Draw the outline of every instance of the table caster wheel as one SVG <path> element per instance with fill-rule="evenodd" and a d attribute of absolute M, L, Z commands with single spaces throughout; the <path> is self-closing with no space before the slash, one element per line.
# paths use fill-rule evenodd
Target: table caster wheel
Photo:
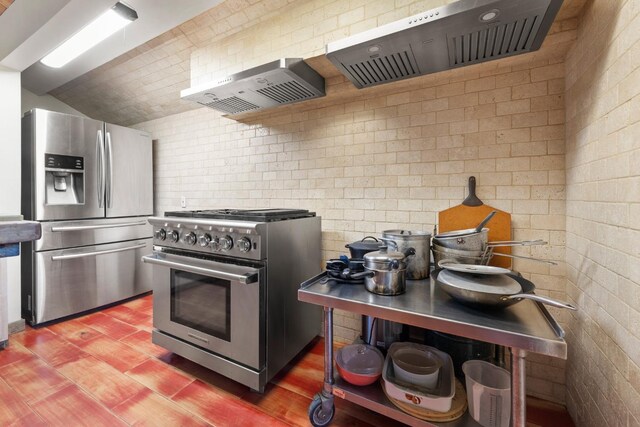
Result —
<path fill-rule="evenodd" d="M 320 394 L 316 394 L 309 407 L 308 412 L 309 420 L 314 427 L 324 427 L 330 424 L 335 414 L 335 407 L 331 397 L 330 407 L 327 399 Z"/>

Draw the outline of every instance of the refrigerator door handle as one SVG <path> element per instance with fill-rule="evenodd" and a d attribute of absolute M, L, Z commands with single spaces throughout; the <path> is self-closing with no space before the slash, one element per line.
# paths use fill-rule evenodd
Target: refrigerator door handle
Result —
<path fill-rule="evenodd" d="M 107 164 L 106 195 L 106 204 L 107 208 L 111 208 L 112 206 L 113 176 L 113 159 L 112 148 L 111 133 L 106 131 L 106 142 L 107 158 L 106 160 Z"/>
<path fill-rule="evenodd" d="M 104 206 L 105 184 L 105 163 L 104 142 L 102 130 L 98 130 L 97 133 L 96 150 L 96 154 L 98 163 L 97 172 L 97 179 L 98 207 L 103 208 Z"/>
<path fill-rule="evenodd" d="M 134 250 L 146 247 L 146 243 L 141 243 L 136 245 L 128 247 L 108 250 L 87 252 L 74 254 L 65 255 L 51 256 L 51 261 L 60 261 L 64 260 L 82 258 L 96 256 L 106 254 L 121 252 L 125 251 Z"/>
<path fill-rule="evenodd" d="M 75 231 L 92 230 L 110 228 L 124 227 L 135 226 L 142 226 L 148 223 L 145 221 L 139 221 L 137 222 L 131 222 L 115 224 L 97 225 L 75 226 L 61 226 L 59 227 L 55 226 L 51 227 L 51 231 L 54 232 Z"/>

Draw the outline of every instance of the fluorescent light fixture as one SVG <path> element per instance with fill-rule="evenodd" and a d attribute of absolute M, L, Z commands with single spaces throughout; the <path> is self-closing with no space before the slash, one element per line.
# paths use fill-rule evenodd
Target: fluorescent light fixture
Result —
<path fill-rule="evenodd" d="M 44 57 L 41 62 L 46 65 L 53 68 L 60 68 L 77 57 L 138 18 L 137 14 L 134 10 L 123 4 L 118 2 L 110 9 L 76 33 L 55 49 Z"/>

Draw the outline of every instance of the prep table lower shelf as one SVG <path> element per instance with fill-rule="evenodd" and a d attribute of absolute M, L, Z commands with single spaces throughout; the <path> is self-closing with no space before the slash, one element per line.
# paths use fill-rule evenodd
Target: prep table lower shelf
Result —
<path fill-rule="evenodd" d="M 466 307 L 454 301 L 437 286 L 434 280 L 408 281 L 406 293 L 396 296 L 383 296 L 370 293 L 361 285 L 325 283 L 325 272 L 304 282 L 298 292 L 299 301 L 324 306 L 325 358 L 325 378 L 322 392 L 317 394 L 308 412 L 313 425 L 320 426 L 329 425 L 334 410 L 333 397 L 337 396 L 413 426 L 479 426 L 467 413 L 456 421 L 445 423 L 431 423 L 417 419 L 395 407 L 386 397 L 379 384 L 366 387 L 353 386 L 333 376 L 333 310 L 336 308 L 361 314 L 492 343 L 508 347 L 511 351 L 512 427 L 524 427 L 526 418 L 525 383 L 526 374 L 525 365 L 526 352 L 531 352 L 566 359 L 567 349 L 563 331 L 543 305 L 526 299 L 502 310 L 486 311 Z M 314 421 L 314 409 L 319 417 Z"/>
<path fill-rule="evenodd" d="M 454 421 L 442 423 L 434 423 L 418 419 L 398 409 L 385 395 L 381 385 L 377 382 L 369 386 L 355 386 L 348 383 L 340 378 L 336 378 L 333 387 L 333 394 L 346 400 L 411 426 L 418 427 L 440 426 L 455 427 L 479 427 L 480 425 L 469 415 L 468 411 L 460 418 Z"/>

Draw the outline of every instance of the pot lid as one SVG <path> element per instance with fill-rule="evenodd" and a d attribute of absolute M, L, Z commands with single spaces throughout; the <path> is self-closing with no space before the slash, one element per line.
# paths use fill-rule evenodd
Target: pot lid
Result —
<path fill-rule="evenodd" d="M 370 252 L 364 255 L 365 262 L 385 263 L 395 261 L 393 260 L 402 261 L 406 257 L 404 253 L 395 251 L 389 251 L 387 246 L 383 245 L 379 250 L 374 252 Z"/>
<path fill-rule="evenodd" d="M 385 243 L 378 241 L 374 236 L 368 236 L 359 241 L 347 244 L 346 247 L 356 250 L 376 250 L 385 245 Z M 365 240 L 367 239 L 374 239 L 372 240 Z"/>
<path fill-rule="evenodd" d="M 506 274 L 498 275 L 476 275 L 451 271 L 444 269 L 438 275 L 436 279 L 446 285 L 463 290 L 499 295 L 514 295 L 522 292 L 522 286 L 513 278 Z"/>
<path fill-rule="evenodd" d="M 351 344 L 343 347 L 336 352 L 336 362 L 344 369 L 352 373 L 364 375 L 377 375 L 381 373 L 384 361 L 384 357 L 378 349 L 372 346 L 365 344 Z"/>

